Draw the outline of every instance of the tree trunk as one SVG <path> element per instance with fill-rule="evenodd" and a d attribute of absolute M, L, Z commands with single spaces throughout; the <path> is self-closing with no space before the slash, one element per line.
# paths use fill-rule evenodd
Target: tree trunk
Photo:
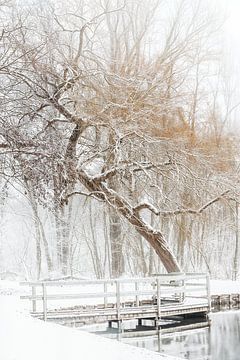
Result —
<path fill-rule="evenodd" d="M 143 241 L 142 237 L 139 238 L 140 246 L 141 262 L 141 272 L 142 272 L 144 276 L 146 276 L 148 271 L 147 267 L 146 258 L 145 254 Z"/>
<path fill-rule="evenodd" d="M 79 169 L 79 180 L 90 192 L 94 193 L 95 197 L 110 204 L 116 211 L 127 219 L 129 223 L 133 225 L 136 231 L 145 238 L 154 249 L 164 266 L 167 272 L 180 272 L 181 270 L 176 258 L 173 253 L 168 244 L 166 240 L 161 232 L 155 230 L 144 221 L 141 217 L 139 212 L 135 211 L 128 202 L 128 201 L 111 189 L 108 188 L 105 183 L 100 181 L 96 179 L 90 179 L 87 174 L 83 171 Z"/>
<path fill-rule="evenodd" d="M 124 272 L 124 263 L 123 246 L 123 242 L 122 227 L 120 214 L 112 207 L 110 207 L 109 212 L 109 225 L 111 252 L 111 277 L 116 278 L 121 276 Z M 109 187 L 115 191 L 119 188 L 118 178 L 110 178 L 107 182 Z M 109 153 L 108 165 L 113 165 L 116 161 L 114 152 Z M 110 132 L 108 141 L 110 146 L 114 146 L 115 142 L 113 134 Z"/>
<path fill-rule="evenodd" d="M 110 230 L 109 228 L 110 234 L 111 256 L 111 277 L 116 278 L 122 275 L 124 271 L 124 264 L 123 247 L 122 230 L 120 221 L 120 217 L 117 213 L 115 209 L 111 208 L 110 209 L 109 215 L 110 219 Z"/>
<path fill-rule="evenodd" d="M 70 253 L 71 245 L 70 228 L 72 212 L 72 204 L 71 201 L 67 209 L 68 211 L 66 215 L 63 210 L 61 214 L 62 216 L 62 271 L 63 275 L 68 275 L 70 271 L 70 258 L 71 254 Z"/>
<path fill-rule="evenodd" d="M 47 268 L 48 272 L 49 272 L 53 270 L 53 265 L 52 260 L 50 254 L 48 242 L 46 238 L 42 222 L 39 215 L 37 202 L 31 190 L 31 186 L 28 181 L 24 178 L 25 187 L 27 191 L 28 197 L 29 202 L 31 206 L 33 214 L 33 219 L 35 228 L 36 238 L 36 246 L 37 268 L 37 278 L 39 279 L 41 274 L 42 258 L 41 244 L 41 240 L 43 241 L 43 245 L 47 264 Z"/>
<path fill-rule="evenodd" d="M 54 206 L 54 211 L 55 229 L 56 241 L 57 257 L 57 261 L 58 269 L 61 270 L 62 266 L 62 239 L 61 222 L 61 218 L 59 209 L 58 204 Z"/>
<path fill-rule="evenodd" d="M 42 222 L 39 218 L 39 224 L 41 232 L 41 233 L 43 244 L 46 260 L 47 262 L 48 272 L 53 270 L 53 265 L 52 260 L 50 255 L 49 246 L 45 233 Z"/>
<path fill-rule="evenodd" d="M 148 272 L 148 276 L 152 276 L 152 275 L 154 272 L 154 252 L 152 247 L 150 245 L 149 254 L 149 261 Z"/>
<path fill-rule="evenodd" d="M 36 234 L 36 253 L 37 271 L 37 278 L 39 281 L 41 274 L 42 256 L 41 250 L 40 237 L 40 232 L 37 224 L 35 219 L 34 219 Z"/>
<path fill-rule="evenodd" d="M 94 222 L 94 215 L 92 207 L 92 204 L 90 203 L 89 209 L 90 219 L 89 217 L 91 235 L 92 239 L 92 248 L 93 258 L 95 266 L 94 265 L 95 270 L 95 274 L 98 279 L 100 279 L 104 277 L 104 272 L 102 268 L 101 255 L 98 246 L 96 236 L 96 231 L 93 230 L 96 229 L 97 225 L 95 220 Z"/>

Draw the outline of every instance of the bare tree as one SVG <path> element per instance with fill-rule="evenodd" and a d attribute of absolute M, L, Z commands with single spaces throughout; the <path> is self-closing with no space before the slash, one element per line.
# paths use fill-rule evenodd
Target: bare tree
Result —
<path fill-rule="evenodd" d="M 165 2 L 150 1 L 148 12 L 142 2 L 136 0 L 130 4 L 119 1 L 96 3 L 95 10 L 85 2 L 71 2 L 72 10 L 67 12 L 62 2 L 54 3 L 43 9 L 39 7 L 24 20 L 27 25 L 16 34 L 11 34 L 10 50 L 15 58 L 14 63 L 8 62 L 1 69 L 0 74 L 6 86 L 3 90 L 5 101 L 1 132 L 3 148 L 7 148 L 12 162 L 10 166 L 15 176 L 23 176 L 31 181 L 34 196 L 43 204 L 50 204 L 55 214 L 59 261 L 66 269 L 69 256 L 69 232 L 65 229 L 61 232 L 64 207 L 75 196 L 97 199 L 111 208 L 110 234 L 112 248 L 114 275 L 122 272 L 122 252 L 123 244 L 121 236 L 120 217 L 133 227 L 140 237 L 145 239 L 155 251 L 168 272 L 180 271 L 181 268 L 165 235 L 159 228 L 151 226 L 152 217 L 164 219 L 180 217 L 184 220 L 184 215 L 198 216 L 233 191 L 234 187 L 231 177 L 224 181 L 214 159 L 205 151 L 212 138 L 207 139 L 203 150 L 202 139 L 206 134 L 202 130 L 201 113 L 197 109 L 200 93 L 200 76 L 203 72 L 206 78 L 205 58 L 201 63 L 202 40 L 211 34 L 209 18 L 202 13 L 201 2 L 194 6 L 187 1 L 179 2 L 174 15 L 169 20 L 169 28 L 163 31 L 159 41 L 165 45 L 157 48 L 146 45 L 153 29 L 154 16 L 167 7 Z M 189 88 L 193 73 L 196 74 L 196 82 Z M 137 12 L 141 15 L 141 20 L 133 14 Z M 182 15 L 189 13 L 188 21 Z"/>

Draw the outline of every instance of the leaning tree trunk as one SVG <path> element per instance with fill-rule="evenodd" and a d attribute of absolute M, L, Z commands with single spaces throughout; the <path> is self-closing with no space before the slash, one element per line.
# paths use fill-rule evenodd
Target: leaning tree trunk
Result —
<path fill-rule="evenodd" d="M 109 204 L 131 224 L 139 234 L 143 236 L 155 250 L 167 272 L 180 272 L 181 270 L 176 258 L 173 253 L 163 235 L 160 231 L 154 229 L 143 220 L 140 214 L 140 211 L 136 211 L 129 203 L 128 201 L 111 189 L 108 188 L 104 182 L 98 179 L 90 178 L 84 171 L 80 170 L 78 174 L 79 176 L 79 181 L 97 198 Z"/>

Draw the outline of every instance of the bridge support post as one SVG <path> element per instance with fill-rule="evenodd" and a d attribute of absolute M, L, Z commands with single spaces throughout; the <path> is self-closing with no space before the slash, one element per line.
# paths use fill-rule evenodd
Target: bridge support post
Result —
<path fill-rule="evenodd" d="M 158 318 L 157 317 L 154 321 L 154 327 L 157 329 L 159 329 L 160 323 L 160 319 Z"/>
<path fill-rule="evenodd" d="M 123 330 L 123 324 L 122 320 L 119 320 L 117 323 L 119 333 L 120 332 L 124 331 Z"/>
<path fill-rule="evenodd" d="M 158 351 L 160 354 L 161 350 L 161 333 L 159 329 L 158 331 Z"/>
<path fill-rule="evenodd" d="M 108 322 L 108 326 L 109 328 L 113 328 L 117 329 L 116 328 L 120 331 L 124 330 L 123 329 L 123 321 L 121 320 L 109 320 Z M 112 325 L 115 324 L 117 325 L 117 327 Z"/>
<path fill-rule="evenodd" d="M 111 328 L 112 328 L 112 321 L 108 321 L 108 327 Z"/>

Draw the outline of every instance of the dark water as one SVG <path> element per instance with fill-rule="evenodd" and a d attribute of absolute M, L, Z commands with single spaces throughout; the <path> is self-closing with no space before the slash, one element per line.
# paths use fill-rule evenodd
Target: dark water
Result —
<path fill-rule="evenodd" d="M 163 353 L 169 355 L 177 356 L 184 359 L 195 360 L 240 360 L 240 311 L 230 312 L 210 314 L 211 326 L 206 328 L 176 332 L 169 334 L 162 334 L 160 329 L 157 335 L 148 336 L 144 334 L 144 336 L 132 338 L 126 338 L 113 331 L 109 332 L 107 336 L 114 337 L 123 342 L 131 345 L 145 348 Z M 97 333 L 99 329 L 95 328 L 95 331 L 93 328 L 89 331 Z M 104 335 L 102 331 L 100 335 Z"/>

